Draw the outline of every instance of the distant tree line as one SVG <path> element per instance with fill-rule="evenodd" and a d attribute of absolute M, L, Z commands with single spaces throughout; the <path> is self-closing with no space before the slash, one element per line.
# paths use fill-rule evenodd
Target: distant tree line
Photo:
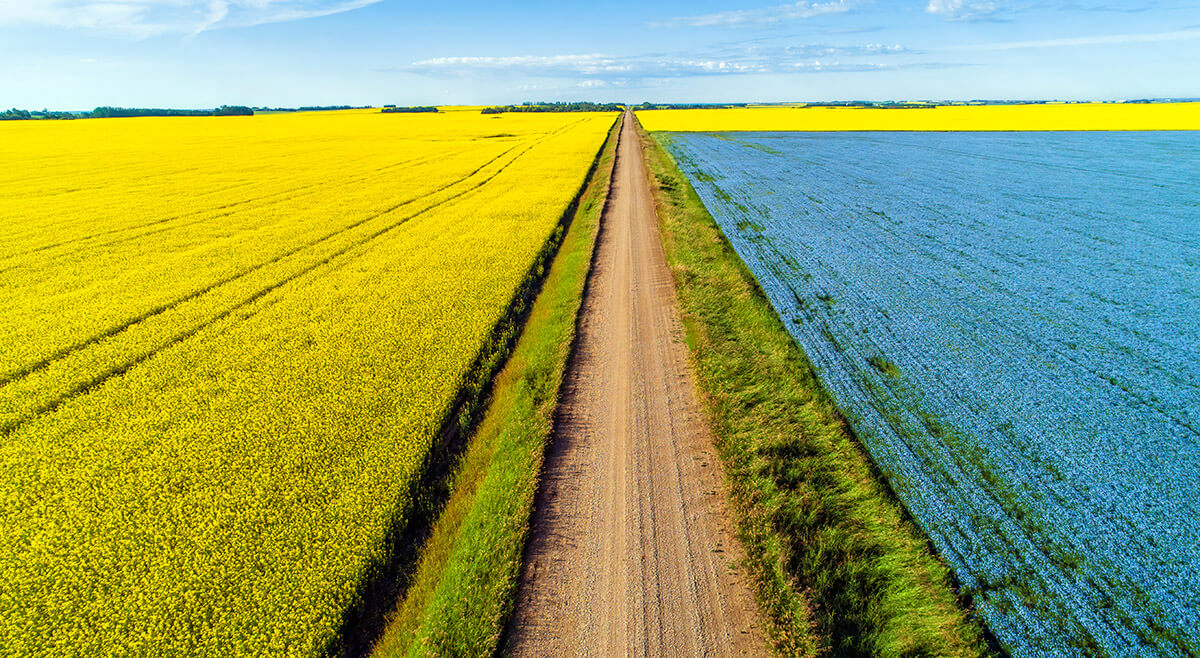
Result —
<path fill-rule="evenodd" d="M 129 108 L 104 106 L 97 108 L 90 113 L 90 118 L 160 117 L 199 116 L 254 116 L 254 111 L 251 107 L 222 105 L 218 108 L 209 110 L 172 109 L 152 108 Z"/>
<path fill-rule="evenodd" d="M 192 110 L 149 108 L 129 108 L 102 106 L 90 112 L 56 112 L 45 110 L 40 112 L 15 109 L 0 112 L 0 120 L 40 120 L 47 119 L 62 120 L 82 118 L 116 118 L 160 116 L 164 117 L 191 116 L 252 116 L 255 110 L 245 106 L 224 106 L 207 110 Z"/>
<path fill-rule="evenodd" d="M 33 111 L 14 108 L 4 111 L 0 111 L 0 121 L 9 120 L 34 120 L 45 119 L 66 120 L 78 118 L 88 113 L 57 112 L 43 109 L 42 111 Z"/>
<path fill-rule="evenodd" d="M 258 112 L 304 112 L 358 109 L 368 109 L 373 106 L 332 105 L 328 106 L 305 106 L 294 108 L 253 107 L 237 105 L 223 105 L 214 109 L 131 108 L 107 106 L 96 107 L 92 112 L 60 112 L 45 110 L 39 112 L 14 108 L 9 110 L 0 110 L 0 120 L 19 120 L 138 117 L 225 116 L 251 116 Z M 412 111 L 437 111 L 436 108 L 412 108 Z"/>
<path fill-rule="evenodd" d="M 937 107 L 938 103 L 926 102 L 892 101 L 846 101 L 842 102 L 807 102 L 801 106 L 806 107 L 839 108 L 863 108 L 886 109 L 931 109 Z"/>
<path fill-rule="evenodd" d="M 603 104 L 590 102 L 542 102 L 536 103 L 528 102 L 520 105 L 513 105 L 489 107 L 482 110 L 481 114 L 497 114 L 513 112 L 611 112 L 624 110 L 624 104 L 612 103 Z"/>
<path fill-rule="evenodd" d="M 257 107 L 253 109 L 262 112 L 285 113 L 298 112 L 332 111 L 358 109 L 369 109 L 373 106 L 329 105 L 327 106 L 312 106 L 290 107 Z"/>
<path fill-rule="evenodd" d="M 696 103 L 684 104 L 656 103 L 644 102 L 633 109 L 640 110 L 667 109 L 703 109 L 726 108 L 744 107 L 748 105 L 747 103 Z"/>
<path fill-rule="evenodd" d="M 382 113 L 436 113 L 440 110 L 435 106 L 405 106 L 385 105 L 382 109 Z"/>

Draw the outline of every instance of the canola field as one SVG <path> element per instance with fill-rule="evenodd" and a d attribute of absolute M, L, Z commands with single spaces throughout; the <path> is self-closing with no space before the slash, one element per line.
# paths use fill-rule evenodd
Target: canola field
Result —
<path fill-rule="evenodd" d="M 0 645 L 7 655 L 314 655 L 336 645 L 341 621 L 389 550 L 385 539 L 405 519 L 410 491 L 460 396 L 502 336 L 494 335 L 544 257 L 616 116 L 577 114 L 480 115 L 474 112 L 398 115 L 354 111 L 250 117 L 126 119 L 7 123 L 0 134 L 0 356 Z"/>
<path fill-rule="evenodd" d="M 1200 102 L 1186 103 L 1123 104 L 1105 103 L 1043 104 L 964 106 L 933 106 L 921 108 L 879 108 L 776 106 L 736 108 L 638 111 L 637 117 L 648 131 L 698 132 L 731 131 L 1030 131 L 1192 130 L 1200 129 Z"/>
<path fill-rule="evenodd" d="M 1200 209 L 1194 196 L 1200 176 L 1200 132 L 822 133 L 659 133 L 762 288 L 895 491 L 926 531 L 1001 644 L 1014 656 L 1149 655 L 1175 656 L 1200 654 L 1200 313 Z"/>

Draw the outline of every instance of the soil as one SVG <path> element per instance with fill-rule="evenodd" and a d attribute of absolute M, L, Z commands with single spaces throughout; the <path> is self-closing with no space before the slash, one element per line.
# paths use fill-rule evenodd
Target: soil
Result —
<path fill-rule="evenodd" d="M 577 342 L 568 370 L 534 513 L 533 526 L 506 652 L 518 656 L 584 655 L 711 656 L 767 654 L 762 619 L 740 564 L 744 553 L 734 534 L 722 468 L 693 383 L 671 275 L 662 247 L 654 205 L 633 120 L 627 115 L 620 135 L 612 186 L 602 220 L 580 317 Z"/>

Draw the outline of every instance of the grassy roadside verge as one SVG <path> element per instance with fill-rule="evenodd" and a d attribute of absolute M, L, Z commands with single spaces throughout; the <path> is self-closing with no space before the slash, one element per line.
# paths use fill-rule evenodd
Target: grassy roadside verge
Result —
<path fill-rule="evenodd" d="M 389 618 L 384 634 L 374 648 L 374 655 L 384 657 L 411 655 L 485 655 L 493 653 L 512 608 L 532 505 L 563 372 L 569 354 L 600 217 L 608 191 L 620 122 L 616 122 L 609 134 L 565 236 L 510 358 L 495 380 L 487 408 L 454 475 L 451 495 L 429 535 L 406 595 Z"/>
<path fill-rule="evenodd" d="M 877 473 L 867 455 L 819 383 L 806 358 L 773 311 L 755 281 L 659 140 L 642 132 L 642 148 L 654 192 L 663 241 L 672 271 L 699 387 L 728 475 L 741 537 L 746 544 L 748 568 L 755 581 L 760 602 L 773 625 L 772 634 L 778 652 L 788 655 L 920 656 L 975 656 L 991 654 L 984 632 L 955 595 L 950 574 Z"/>

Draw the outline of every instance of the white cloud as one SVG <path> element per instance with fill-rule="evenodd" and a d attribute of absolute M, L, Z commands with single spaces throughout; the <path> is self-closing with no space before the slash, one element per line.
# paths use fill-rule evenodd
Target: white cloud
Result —
<path fill-rule="evenodd" d="M 743 10 L 734 10 L 672 19 L 655 26 L 692 26 L 696 27 L 715 26 L 735 26 L 762 25 L 802 19 L 831 14 L 845 13 L 852 8 L 853 0 L 830 0 L 821 2 L 799 2 L 757 9 Z"/>
<path fill-rule="evenodd" d="M 1081 12 L 1104 13 L 1135 13 L 1159 9 L 1168 9 L 1171 3 L 1164 3 L 1157 0 L 1125 0 L 1115 3 L 1104 0 L 928 0 L 926 12 L 942 16 L 949 20 L 988 19 L 1011 15 L 1017 12 L 1036 9 L 1061 11 L 1075 13 Z"/>
<path fill-rule="evenodd" d="M 469 75 L 487 71 L 505 71 L 541 76 L 583 76 L 620 75 L 711 74 L 727 72 L 747 72 L 756 65 L 713 59 L 658 57 L 620 57 L 597 54 L 575 55 L 480 57 L 442 57 L 418 61 L 410 65 L 409 70 L 423 73 Z"/>
<path fill-rule="evenodd" d="M 219 27 L 240 27 L 323 16 L 360 8 L 382 0 L 0 0 L 0 25 L 42 25 L 73 29 L 85 29 L 107 34 L 138 38 L 167 34 L 193 34 Z"/>
<path fill-rule="evenodd" d="M 585 78 L 579 84 L 588 86 L 617 85 L 633 79 L 648 79 L 829 71 L 872 71 L 913 65 L 869 62 L 862 59 L 911 54 L 908 50 L 898 45 L 868 44 L 860 46 L 799 45 L 764 48 L 710 49 L 705 52 L 619 56 L 600 54 L 572 54 L 541 56 L 498 56 L 440 57 L 414 62 L 401 70 L 442 77 L 451 76 L 508 75 L 553 78 Z"/>
<path fill-rule="evenodd" d="M 598 54 L 572 54 L 568 55 L 536 56 L 520 56 L 440 57 L 423 60 L 412 63 L 409 68 L 418 72 L 438 73 L 443 72 L 454 73 L 477 72 L 487 70 L 505 70 L 547 75 L 562 74 L 593 74 L 629 71 L 631 65 L 620 58 Z"/>
<path fill-rule="evenodd" d="M 977 17 L 992 14 L 1005 6 L 1003 0 L 930 0 L 925 10 L 930 13 L 944 16 L 951 19 L 960 19 Z"/>

